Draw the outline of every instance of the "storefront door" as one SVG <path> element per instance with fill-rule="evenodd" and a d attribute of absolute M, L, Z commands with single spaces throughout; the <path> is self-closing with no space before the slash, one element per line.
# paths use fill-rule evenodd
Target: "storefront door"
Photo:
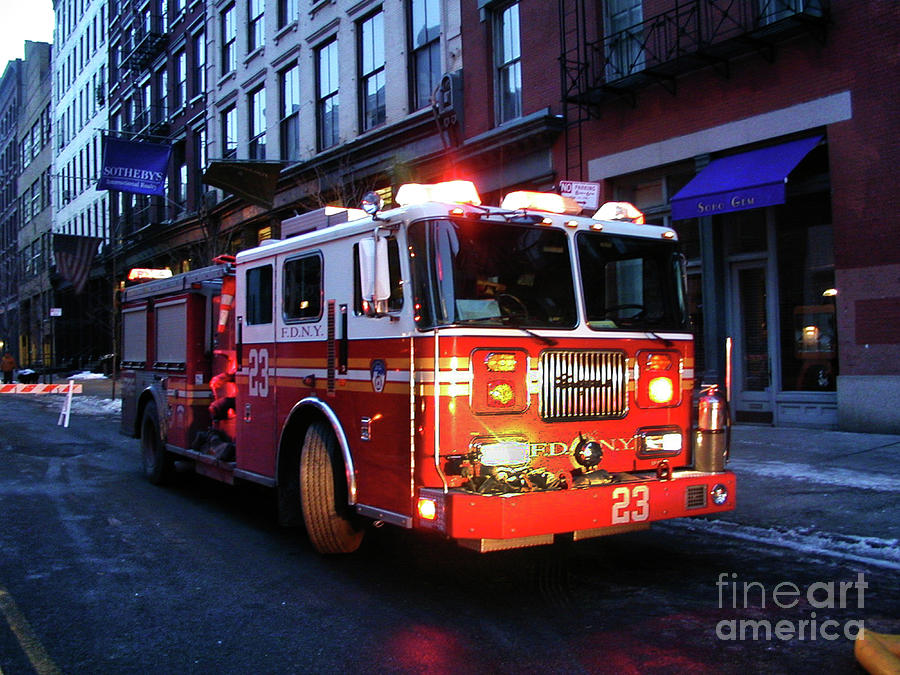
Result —
<path fill-rule="evenodd" d="M 734 338 L 733 353 L 732 394 L 735 420 L 745 422 L 771 423 L 773 419 L 774 400 L 773 373 L 773 355 L 777 352 L 773 345 L 777 332 L 768 280 L 767 260 L 761 259 L 731 263 L 730 304 L 730 333 Z"/>

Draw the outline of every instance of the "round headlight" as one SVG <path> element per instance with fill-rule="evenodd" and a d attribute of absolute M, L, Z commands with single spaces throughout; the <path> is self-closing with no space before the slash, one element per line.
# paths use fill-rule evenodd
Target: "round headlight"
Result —
<path fill-rule="evenodd" d="M 603 451 L 602 447 L 599 443 L 592 441 L 587 441 L 581 438 L 574 452 L 574 456 L 577 462 L 586 468 L 590 469 L 598 465 L 603 457 Z"/>

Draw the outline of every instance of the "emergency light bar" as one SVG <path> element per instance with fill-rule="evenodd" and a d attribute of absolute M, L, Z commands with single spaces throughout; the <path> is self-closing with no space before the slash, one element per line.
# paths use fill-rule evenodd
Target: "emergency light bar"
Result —
<path fill-rule="evenodd" d="M 529 209 L 560 214 L 579 215 L 583 209 L 576 200 L 559 194 L 528 191 L 515 191 L 506 195 L 501 203 L 501 208 L 511 210 Z"/>
<path fill-rule="evenodd" d="M 171 269 L 167 268 L 162 269 L 140 268 L 132 268 L 127 277 L 129 281 L 142 280 L 140 281 L 163 279 L 169 278 L 173 276 Z"/>
<path fill-rule="evenodd" d="M 401 206 L 406 206 L 428 202 L 438 202 L 480 205 L 481 201 L 477 190 L 471 181 L 461 180 L 454 180 L 432 184 L 404 183 L 398 190 L 394 201 Z"/>
<path fill-rule="evenodd" d="M 645 224 L 644 214 L 632 204 L 628 202 L 605 202 L 592 217 L 595 220 L 613 220 L 631 222 L 637 224 Z"/>

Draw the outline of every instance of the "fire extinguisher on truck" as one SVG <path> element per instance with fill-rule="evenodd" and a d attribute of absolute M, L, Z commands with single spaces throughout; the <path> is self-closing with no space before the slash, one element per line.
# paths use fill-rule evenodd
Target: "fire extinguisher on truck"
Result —
<path fill-rule="evenodd" d="M 313 546 L 322 553 L 353 552 L 372 522 L 435 532 L 474 550 L 487 551 L 552 543 L 557 536 L 576 540 L 647 528 L 659 520 L 727 511 L 735 507 L 736 476 L 724 468 L 729 448 L 724 400 L 712 389 L 702 393 L 703 417 L 693 424 L 694 346 L 685 305 L 683 261 L 673 229 L 644 224 L 640 214 L 619 205 L 620 220 L 581 217 L 578 203 L 554 193 L 513 192 L 497 207 L 483 206 L 471 182 L 402 186 L 390 211 L 369 199 L 364 210 L 328 208 L 282 221 L 282 236 L 208 267 L 124 290 L 122 431 L 140 439 L 145 477 L 163 483 L 179 459 L 201 474 L 228 483 L 251 481 L 276 490 L 280 521 L 305 525 Z M 223 402 L 222 376 L 233 379 L 232 400 Z"/>

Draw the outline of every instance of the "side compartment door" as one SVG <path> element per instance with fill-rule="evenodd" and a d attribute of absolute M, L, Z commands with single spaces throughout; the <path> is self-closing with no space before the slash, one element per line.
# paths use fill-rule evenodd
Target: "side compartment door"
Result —
<path fill-rule="evenodd" d="M 277 281 L 277 270 L 273 260 L 269 259 L 255 263 L 249 263 L 238 270 L 236 309 L 237 341 L 239 345 L 239 369 L 236 379 L 238 390 L 236 410 L 237 416 L 236 462 L 238 468 L 267 476 L 274 476 L 274 467 L 276 432 L 275 389 L 274 385 L 275 359 L 274 291 Z"/>
<path fill-rule="evenodd" d="M 121 431 L 132 436 L 136 427 L 138 382 L 143 379 L 138 377 L 139 372 L 146 370 L 148 359 L 148 303 L 144 302 L 123 308 L 121 316 L 122 326 L 122 406 Z"/>

